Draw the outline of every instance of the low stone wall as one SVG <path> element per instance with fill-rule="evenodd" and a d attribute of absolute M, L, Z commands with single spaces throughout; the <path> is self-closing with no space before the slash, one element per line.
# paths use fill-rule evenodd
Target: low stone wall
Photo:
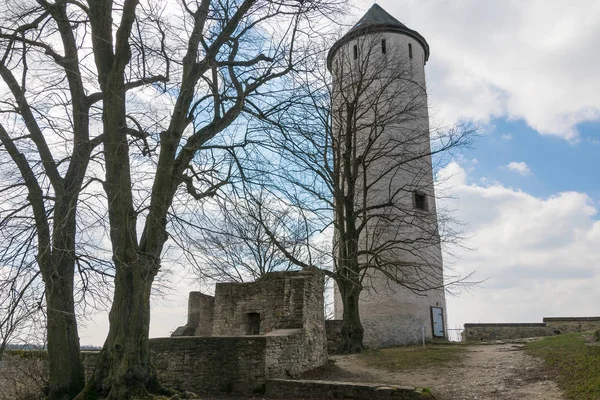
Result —
<path fill-rule="evenodd" d="M 545 323 L 482 323 L 476 324 L 468 323 L 464 325 L 464 337 L 466 341 L 482 341 L 497 340 L 514 339 L 552 335 L 553 331 L 547 327 Z"/>
<path fill-rule="evenodd" d="M 321 381 L 299 380 L 268 379 L 266 386 L 266 390 L 265 394 L 269 397 L 278 398 L 324 398 L 377 400 L 386 399 L 409 400 L 422 400 L 424 397 L 421 390 L 413 387 L 405 387 L 393 385 L 364 384 L 358 383 Z"/>
<path fill-rule="evenodd" d="M 594 331 L 600 329 L 600 317 L 546 317 L 542 319 L 546 325 L 551 329 L 554 334 Z"/>
<path fill-rule="evenodd" d="M 266 377 L 266 364 L 265 355 L 267 344 L 267 338 L 263 336 L 243 337 L 185 337 L 150 339 L 151 358 L 156 370 L 159 381 L 168 387 L 195 392 L 227 392 L 248 393 L 264 385 Z"/>
<path fill-rule="evenodd" d="M 341 339 L 342 320 L 325 320 L 325 325 L 327 340 L 327 346 L 329 354 L 334 354 Z"/>
<path fill-rule="evenodd" d="M 225 336 L 200 337 L 196 336 L 149 339 L 149 343 L 152 362 L 155 368 L 159 381 L 167 387 L 201 393 L 210 392 L 239 393 L 244 394 L 263 390 L 267 378 L 294 378 L 306 371 L 322 366 L 325 362 L 320 355 L 324 352 L 306 344 L 310 337 L 304 333 L 302 329 L 276 330 L 266 335 L 260 335 L 229 337 Z M 93 371 L 98 352 L 81 352 L 87 376 Z"/>
<path fill-rule="evenodd" d="M 600 330 L 600 317 L 544 317 L 542 323 L 464 323 L 463 340 L 470 341 L 477 341 L 500 340 L 526 338 L 531 337 L 548 336 L 565 333 L 582 332 L 586 332 Z"/>

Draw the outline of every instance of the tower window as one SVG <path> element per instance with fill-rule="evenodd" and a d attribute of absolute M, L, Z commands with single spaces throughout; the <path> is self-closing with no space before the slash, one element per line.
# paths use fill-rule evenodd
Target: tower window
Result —
<path fill-rule="evenodd" d="M 408 45 L 409 54 L 409 58 L 411 58 L 412 60 L 413 56 L 412 45 L 410 42 Z"/>
<path fill-rule="evenodd" d="M 419 210 L 426 211 L 427 211 L 428 207 L 427 200 L 427 195 L 423 193 L 418 192 L 414 192 L 413 195 L 413 204 L 414 208 Z"/>
<path fill-rule="evenodd" d="M 354 45 L 353 48 L 353 57 L 355 61 L 358 57 L 358 49 L 357 45 Z"/>
<path fill-rule="evenodd" d="M 382 53 L 385 54 L 386 54 L 387 51 L 386 46 L 386 40 L 384 39 L 382 39 L 381 45 L 382 49 Z"/>

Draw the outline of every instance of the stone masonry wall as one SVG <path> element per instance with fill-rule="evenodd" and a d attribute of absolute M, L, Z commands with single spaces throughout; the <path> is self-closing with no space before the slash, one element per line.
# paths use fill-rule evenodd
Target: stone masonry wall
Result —
<path fill-rule="evenodd" d="M 168 387 L 195 392 L 227 392 L 248 393 L 264 384 L 266 378 L 265 369 L 265 352 L 268 338 L 259 336 L 245 337 L 190 337 L 150 339 L 151 358 L 161 383 Z"/>
<path fill-rule="evenodd" d="M 177 329 L 183 333 L 177 337 L 150 340 L 151 355 L 160 380 L 170 387 L 200 392 L 230 391 L 238 393 L 246 393 L 264 385 L 266 378 L 294 378 L 306 371 L 327 364 L 327 342 L 324 315 L 324 275 L 317 269 L 267 274 L 256 282 L 239 284 L 217 284 L 214 298 L 195 292 L 190 293 L 188 325 Z M 193 336 L 212 323 L 212 330 L 207 337 Z M 211 314 L 204 309 L 211 308 L 214 300 L 214 307 Z M 260 315 L 260 330 L 255 330 Z M 188 333 L 190 327 L 196 327 L 194 333 Z"/>
<path fill-rule="evenodd" d="M 482 341 L 512 339 L 543 336 L 549 336 L 557 334 L 577 332 L 586 332 L 600 329 L 600 317 L 544 317 L 542 323 L 480 323 L 474 324 L 470 323 L 464 324 L 463 338 L 467 341 Z"/>
<path fill-rule="evenodd" d="M 285 273 L 273 273 L 267 274 L 254 283 L 225 283 L 217 284 L 215 290 L 215 301 L 213 327 L 213 336 L 234 336 L 247 334 L 248 324 L 248 313 L 260 313 L 260 334 L 264 334 L 277 329 L 290 329 L 303 328 L 303 314 L 304 280 L 300 272 L 287 272 Z"/>
<path fill-rule="evenodd" d="M 303 371 L 321 366 L 326 364 L 328 359 L 327 340 L 325 321 L 324 278 L 324 274 L 316 269 L 300 271 L 300 274 L 305 277 L 305 282 L 303 304 L 303 342 L 301 359 L 303 360 L 301 364 L 297 366 Z"/>
<path fill-rule="evenodd" d="M 333 320 L 327 320 L 325 321 L 327 340 L 328 354 L 334 354 L 341 339 L 341 329 L 343 320 L 339 319 L 335 319 Z"/>
<path fill-rule="evenodd" d="M 190 292 L 189 296 L 188 325 L 191 325 L 195 327 L 194 334 L 196 336 L 208 336 L 212 335 L 213 325 L 214 301 L 215 301 L 213 296 L 207 295 L 200 292 Z"/>
<path fill-rule="evenodd" d="M 306 371 L 323 365 L 322 359 L 314 356 L 313 349 L 305 346 L 305 336 L 301 328 L 291 330 L 278 330 L 266 335 L 261 335 L 230 337 L 178 337 L 150 339 L 149 343 L 152 362 L 159 379 L 166 387 L 200 393 L 213 392 L 240 393 L 249 393 L 263 388 L 267 378 L 294 378 Z M 97 352 L 82 352 L 87 377 L 92 372 L 96 361 Z"/>
<path fill-rule="evenodd" d="M 564 333 L 579 332 L 594 331 L 600 329 L 600 317 L 547 317 L 543 319 L 544 323 L 556 334 Z"/>
<path fill-rule="evenodd" d="M 294 398 L 322 399 L 329 398 L 363 400 L 386 400 L 390 399 L 403 400 L 422 400 L 430 397 L 425 395 L 422 390 L 411 387 L 405 387 L 394 385 L 368 384 L 364 383 L 302 380 L 268 379 L 266 386 L 266 395 L 271 398 L 281 398 L 285 399 Z"/>
<path fill-rule="evenodd" d="M 481 323 L 479 324 L 464 324 L 464 336 L 466 341 L 483 341 L 496 340 L 513 339 L 553 335 L 551 330 L 543 323 Z"/>
<path fill-rule="evenodd" d="M 304 336 L 301 329 L 294 329 L 292 330 L 278 330 L 266 335 L 268 339 L 265 352 L 266 368 L 266 373 L 268 377 L 289 378 L 295 378 L 301 373 L 321 365 L 314 365 L 309 361 L 306 353 L 310 350 L 304 347 Z"/>
<path fill-rule="evenodd" d="M 178 327 L 171 336 L 173 337 L 184 336 L 211 336 L 213 327 L 214 297 L 200 292 L 190 292 L 188 300 L 188 315 L 186 325 Z"/>

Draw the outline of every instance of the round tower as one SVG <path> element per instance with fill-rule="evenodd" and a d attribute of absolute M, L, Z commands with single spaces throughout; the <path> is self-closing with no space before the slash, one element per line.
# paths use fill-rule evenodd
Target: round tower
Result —
<path fill-rule="evenodd" d="M 343 189 L 354 197 L 357 226 L 360 230 L 358 249 L 361 268 L 360 277 L 363 288 L 359 303 L 361 321 L 364 328 L 364 344 L 370 348 L 421 342 L 423 333 L 426 340 L 446 337 L 446 309 L 443 278 L 443 267 L 434 191 L 427 98 L 424 66 L 429 57 L 429 45 L 419 33 L 407 27 L 375 3 L 352 29 L 332 46 L 327 57 L 327 64 L 333 78 L 332 117 L 334 148 L 341 155 L 352 152 L 357 177 L 355 186 L 346 185 Z M 340 295 L 335 291 L 335 317 L 341 320 L 343 310 Z"/>

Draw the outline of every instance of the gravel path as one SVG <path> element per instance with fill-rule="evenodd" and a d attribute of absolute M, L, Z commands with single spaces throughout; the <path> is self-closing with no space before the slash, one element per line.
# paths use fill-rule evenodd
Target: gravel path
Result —
<path fill-rule="evenodd" d="M 450 367 L 436 367 L 407 371 L 398 371 L 374 370 L 365 365 L 357 355 L 331 357 L 335 364 L 330 369 L 327 379 L 335 379 L 343 381 L 353 381 L 374 382 L 431 388 L 439 400 L 490 400 L 494 399 L 513 400 L 564 400 L 562 393 L 555 383 L 549 378 L 541 360 L 527 355 L 523 351 L 524 344 L 468 345 L 463 361 Z"/>

